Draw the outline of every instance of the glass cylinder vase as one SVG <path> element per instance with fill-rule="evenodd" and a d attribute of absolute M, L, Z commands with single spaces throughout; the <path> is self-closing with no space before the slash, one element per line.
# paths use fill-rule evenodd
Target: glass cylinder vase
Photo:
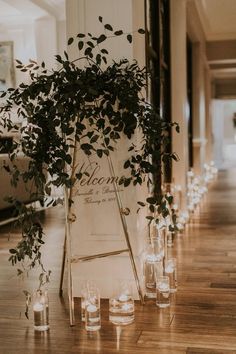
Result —
<path fill-rule="evenodd" d="M 100 330 L 101 326 L 101 322 L 100 303 L 100 296 L 99 289 L 95 287 L 90 287 L 86 295 L 85 300 L 85 329 L 88 331 L 95 331 Z"/>
<path fill-rule="evenodd" d="M 156 280 L 158 277 L 163 275 L 163 267 L 164 247 L 163 242 L 161 238 L 156 238 L 149 243 L 144 252 L 143 270 L 144 280 L 144 287 L 145 295 L 149 298 L 155 298 L 156 296 Z"/>
<path fill-rule="evenodd" d="M 47 290 L 38 289 L 35 293 L 33 299 L 33 304 L 34 324 L 34 329 L 37 331 L 45 331 L 49 329 L 49 305 L 48 294 Z"/>
<path fill-rule="evenodd" d="M 122 282 L 116 283 L 116 286 L 114 286 L 113 294 L 111 298 L 109 300 L 109 319 L 113 324 L 118 325 L 126 325 L 131 324 L 134 320 L 134 301 L 132 293 L 132 289 L 130 284 L 126 282 Z"/>

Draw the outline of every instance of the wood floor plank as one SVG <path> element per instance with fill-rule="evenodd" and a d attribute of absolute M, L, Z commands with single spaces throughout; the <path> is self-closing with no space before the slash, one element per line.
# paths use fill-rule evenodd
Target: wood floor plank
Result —
<path fill-rule="evenodd" d="M 215 349 L 210 349 L 198 348 L 187 348 L 187 350 L 186 354 L 236 354 L 236 351 L 234 350 Z"/>
<path fill-rule="evenodd" d="M 96 333 L 86 332 L 80 320 L 80 299 L 75 299 L 76 326 L 69 327 L 68 299 L 65 293 L 61 299 L 58 295 L 58 288 L 64 237 L 64 217 L 63 210 L 59 207 L 39 213 L 44 224 L 47 236 L 46 244 L 43 248 L 43 255 L 45 262 L 53 271 L 49 289 L 50 299 L 50 330 L 46 333 L 38 333 L 33 330 L 32 312 L 28 321 L 24 315 L 24 289 L 33 290 L 37 282 L 38 272 L 32 273 L 29 278 L 18 279 L 15 274 L 15 270 L 8 262 L 8 249 L 14 246 L 19 239 L 20 230 L 9 224 L 0 227 L 0 354 L 93 354 L 97 353 L 104 354 L 122 353 L 139 354 L 236 354 L 236 196 L 236 171 L 225 171 L 220 173 L 219 179 L 211 186 L 207 197 L 199 209 L 199 213 L 193 217 L 184 234 L 176 236 L 174 240 L 174 247 L 168 249 L 169 255 L 176 257 L 178 268 L 178 292 L 171 296 L 171 308 L 163 309 L 156 308 L 155 301 L 148 301 L 144 307 L 136 302 L 135 313 L 135 323 L 119 329 L 108 321 L 108 300 L 102 300 L 102 329 Z"/>

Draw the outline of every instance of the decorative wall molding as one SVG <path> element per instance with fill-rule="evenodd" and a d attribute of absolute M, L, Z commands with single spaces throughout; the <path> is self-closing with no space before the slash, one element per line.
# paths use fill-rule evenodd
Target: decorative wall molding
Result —
<path fill-rule="evenodd" d="M 208 140 L 204 138 L 194 138 L 193 141 L 193 147 L 201 147 L 206 145 Z"/>

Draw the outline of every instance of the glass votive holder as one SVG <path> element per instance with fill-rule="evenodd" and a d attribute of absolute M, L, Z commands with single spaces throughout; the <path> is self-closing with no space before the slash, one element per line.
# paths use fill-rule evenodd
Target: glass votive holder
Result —
<path fill-rule="evenodd" d="M 179 220 L 176 225 L 177 229 L 178 229 L 178 233 L 183 233 L 184 229 L 184 223 L 181 223 Z"/>
<path fill-rule="evenodd" d="M 95 282 L 91 281 L 92 280 L 87 280 L 87 281 L 83 283 L 81 290 L 81 321 L 84 322 L 85 322 L 85 308 L 88 303 L 88 299 L 87 301 L 89 290 L 93 289 L 97 290 L 95 289 L 97 288 Z"/>
<path fill-rule="evenodd" d="M 33 305 L 34 325 L 34 329 L 37 331 L 45 331 L 49 329 L 49 306 L 48 293 L 46 290 L 38 289 L 35 293 L 33 299 Z"/>
<path fill-rule="evenodd" d="M 173 247 L 173 235 L 171 231 L 168 231 L 167 234 L 167 247 Z"/>
<path fill-rule="evenodd" d="M 88 306 L 87 296 L 88 298 L 88 288 L 84 287 L 83 289 L 82 287 L 81 294 L 81 321 L 85 322 L 85 310 L 87 304 Z"/>
<path fill-rule="evenodd" d="M 175 258 L 171 258 L 167 260 L 166 259 L 164 270 L 165 275 L 169 277 L 170 291 L 172 293 L 176 292 L 177 290 L 177 273 L 176 260 Z"/>
<path fill-rule="evenodd" d="M 101 327 L 100 303 L 100 296 L 98 288 L 89 288 L 86 295 L 85 296 L 84 302 L 85 306 L 85 329 L 88 331 L 96 331 L 100 329 Z"/>
<path fill-rule="evenodd" d="M 134 302 L 132 294 L 131 286 L 127 283 L 123 284 L 115 290 L 113 295 L 109 300 L 109 319 L 113 324 L 118 325 L 126 325 L 131 324 L 134 320 L 135 316 L 134 315 Z"/>
<path fill-rule="evenodd" d="M 152 259 L 150 258 L 146 258 L 144 265 L 144 277 L 145 295 L 149 298 L 155 298 L 156 296 L 156 280 L 159 276 L 163 275 L 163 260 L 157 260 L 156 258 Z"/>
<path fill-rule="evenodd" d="M 169 277 L 167 276 L 162 276 L 157 279 L 156 298 L 156 305 L 160 308 L 165 308 L 170 306 L 170 292 Z"/>
<path fill-rule="evenodd" d="M 148 244 L 144 252 L 143 257 L 143 270 L 145 294 L 148 298 L 155 298 L 156 296 L 156 279 L 157 275 L 163 275 L 163 263 L 164 251 L 163 240 L 159 237 L 155 239 L 149 244 Z"/>

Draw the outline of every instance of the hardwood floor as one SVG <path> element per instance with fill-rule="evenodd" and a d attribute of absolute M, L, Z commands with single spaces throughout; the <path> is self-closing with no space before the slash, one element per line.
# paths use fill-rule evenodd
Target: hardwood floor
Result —
<path fill-rule="evenodd" d="M 8 250 L 18 240 L 19 230 L 13 230 L 9 239 L 10 226 L 6 225 L 0 228 L 0 343 L 0 354 L 46 354 L 95 353 L 110 354 L 114 353 L 153 354 L 236 354 L 236 193 L 236 170 L 220 172 L 218 181 L 211 186 L 206 201 L 202 204 L 200 212 L 189 226 L 184 234 L 176 237 L 174 246 L 170 253 L 177 258 L 178 268 L 178 292 L 172 296 L 172 303 L 170 308 L 159 310 L 152 301 L 143 306 L 136 303 L 135 322 L 127 327 L 117 328 L 108 321 L 108 304 L 106 299 L 102 303 L 102 329 L 96 333 L 87 333 L 79 321 L 79 300 L 76 301 L 76 326 L 70 328 L 67 299 L 58 297 L 58 289 L 64 232 L 63 225 L 63 212 L 59 209 L 52 209 L 43 216 L 48 236 L 45 260 L 53 272 L 50 288 L 50 331 L 46 333 L 33 332 L 32 319 L 28 320 L 24 317 L 24 296 L 21 289 L 33 289 L 37 274 L 21 282 L 15 275 L 15 270 L 8 262 Z"/>

